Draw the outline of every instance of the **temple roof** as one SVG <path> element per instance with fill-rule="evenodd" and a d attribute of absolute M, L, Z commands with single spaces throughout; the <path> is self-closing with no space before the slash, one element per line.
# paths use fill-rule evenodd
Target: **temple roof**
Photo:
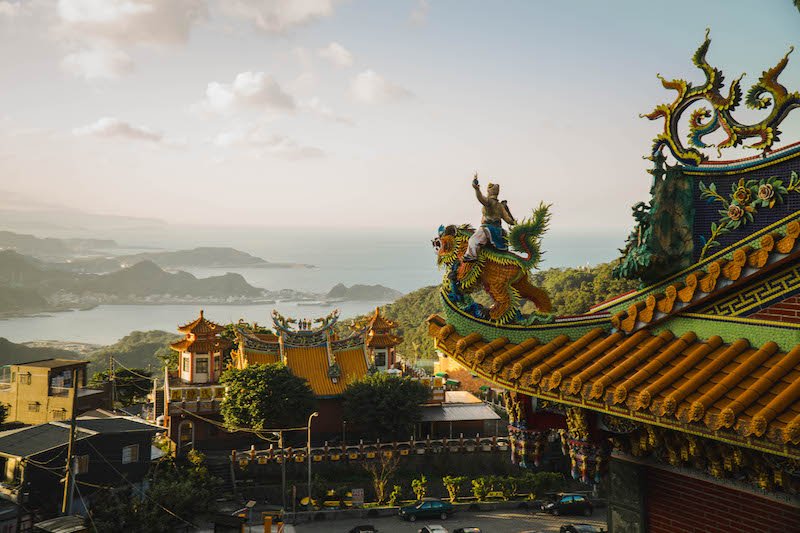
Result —
<path fill-rule="evenodd" d="M 689 330 L 678 336 L 668 329 L 655 331 L 645 327 L 630 335 L 595 327 L 571 338 L 560 333 L 542 342 L 532 335 L 518 343 L 510 343 L 507 338 L 486 339 L 476 331 L 463 337 L 439 315 L 429 317 L 429 331 L 438 349 L 481 376 L 505 388 L 541 398 L 579 406 L 631 419 L 747 446 L 800 459 L 800 344 L 782 351 L 775 342 L 768 341 L 753 347 L 745 338 L 727 343 L 715 334 L 704 339 Z"/>
<path fill-rule="evenodd" d="M 366 345 L 371 348 L 387 348 L 396 346 L 402 342 L 403 337 L 390 334 L 375 333 L 375 331 L 368 331 Z"/>
<path fill-rule="evenodd" d="M 204 312 L 201 308 L 199 317 L 193 321 L 177 328 L 179 332 L 189 334 L 189 333 L 200 336 L 203 335 L 213 335 L 218 334 L 224 331 L 224 327 L 204 318 Z"/>
<path fill-rule="evenodd" d="M 755 243 L 737 247 L 729 256 L 723 256 L 701 265 L 693 265 L 689 272 L 654 289 L 650 287 L 626 299 L 632 301 L 627 308 L 612 315 L 612 324 L 617 328 L 626 332 L 633 332 L 646 326 L 655 324 L 677 313 L 707 304 L 729 290 L 759 278 L 800 256 L 798 241 L 800 234 L 800 222 L 793 220 L 786 225 L 782 233 L 776 232 L 766 233 Z"/>
<path fill-rule="evenodd" d="M 170 344 L 170 348 L 176 351 L 182 352 L 186 351 L 198 353 L 206 353 L 219 352 L 230 347 L 233 344 L 229 340 L 217 337 L 212 339 L 204 338 L 186 338 L 174 343 Z"/>
<path fill-rule="evenodd" d="M 328 354 L 325 347 L 292 347 L 286 349 L 286 364 L 294 375 L 307 380 L 316 397 L 327 397 L 341 395 L 349 383 L 365 376 L 368 370 L 366 359 L 362 346 L 336 352 L 334 358 L 341 372 L 340 376 L 334 381 L 329 374 Z"/>
<path fill-rule="evenodd" d="M 380 331 L 393 329 L 397 327 L 396 323 L 388 319 L 381 314 L 379 307 L 376 307 L 374 312 L 370 318 L 367 324 L 367 329 L 370 330 Z"/>

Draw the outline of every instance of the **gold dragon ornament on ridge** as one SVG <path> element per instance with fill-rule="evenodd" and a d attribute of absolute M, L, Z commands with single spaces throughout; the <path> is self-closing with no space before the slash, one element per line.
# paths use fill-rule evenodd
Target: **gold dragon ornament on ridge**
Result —
<path fill-rule="evenodd" d="M 696 87 L 682 79 L 667 80 L 659 74 L 663 87 L 677 92 L 677 97 L 672 103 L 660 104 L 651 113 L 640 116 L 653 120 L 664 117 L 664 131 L 654 139 L 651 156 L 655 156 L 666 146 L 680 163 L 696 167 L 709 159 L 698 148 L 716 148 L 719 155 L 722 149 L 740 146 L 769 152 L 773 144 L 779 140 L 780 131 L 778 127 L 792 109 L 800 106 L 800 92 L 790 92 L 778 82 L 778 77 L 785 68 L 793 48 L 772 68 L 763 72 L 757 83 L 750 88 L 745 97 L 745 104 L 749 109 L 760 110 L 771 108 L 768 116 L 756 124 L 748 125 L 739 122 L 730 115 L 741 102 L 742 94 L 740 83 L 744 74 L 731 83 L 726 97 L 721 92 L 725 79 L 720 70 L 709 65 L 705 57 L 710 45 L 709 30 L 706 30 L 705 39 L 692 57 L 693 64 L 703 71 L 706 79 L 702 85 Z M 679 138 L 678 125 L 682 114 L 694 103 L 703 99 L 712 106 L 698 108 L 691 113 L 689 121 L 689 148 L 685 147 Z M 726 138 L 715 144 L 707 144 L 702 138 L 720 129 L 724 131 Z M 744 146 L 744 139 L 757 138 L 756 142 Z"/>

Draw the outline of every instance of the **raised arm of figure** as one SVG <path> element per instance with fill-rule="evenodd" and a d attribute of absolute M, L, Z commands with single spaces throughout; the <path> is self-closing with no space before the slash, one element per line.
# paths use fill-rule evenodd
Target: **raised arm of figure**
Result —
<path fill-rule="evenodd" d="M 487 205 L 487 198 L 481 193 L 477 173 L 473 177 L 472 185 L 475 191 L 478 200 L 482 205 Z"/>

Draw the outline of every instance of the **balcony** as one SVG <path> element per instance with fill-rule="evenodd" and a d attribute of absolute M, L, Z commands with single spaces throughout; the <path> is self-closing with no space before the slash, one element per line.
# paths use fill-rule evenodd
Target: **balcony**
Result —
<path fill-rule="evenodd" d="M 220 409 L 220 405 L 225 393 L 225 387 L 218 385 L 210 385 L 208 386 L 184 386 L 174 387 L 170 386 L 168 390 L 169 406 L 169 414 L 179 414 L 183 410 L 191 412 L 202 413 L 217 413 Z"/>

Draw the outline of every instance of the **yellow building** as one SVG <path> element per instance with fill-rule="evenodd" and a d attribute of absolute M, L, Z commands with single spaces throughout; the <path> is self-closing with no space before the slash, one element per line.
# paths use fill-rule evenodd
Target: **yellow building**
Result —
<path fill-rule="evenodd" d="M 77 390 L 76 409 L 78 413 L 97 408 L 108 407 L 108 397 L 106 391 L 86 388 L 88 361 L 56 359 L 43 360 L 0 367 L 0 403 L 8 406 L 7 422 L 15 422 L 27 424 L 40 424 L 52 421 L 69 419 L 72 415 L 73 397 L 73 371 L 77 369 Z"/>

